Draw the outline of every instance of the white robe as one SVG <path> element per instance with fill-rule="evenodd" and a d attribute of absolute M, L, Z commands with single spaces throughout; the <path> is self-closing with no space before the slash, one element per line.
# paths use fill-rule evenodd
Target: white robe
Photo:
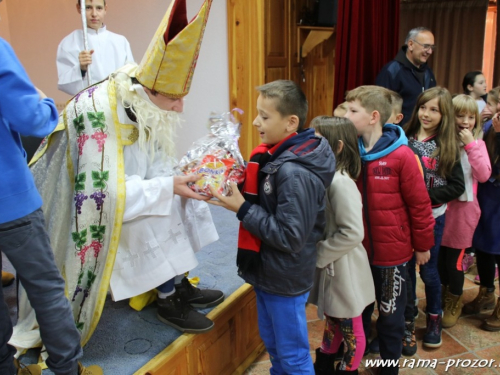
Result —
<path fill-rule="evenodd" d="M 124 147 L 124 160 L 126 179 L 126 195 L 125 210 L 119 245 L 110 282 L 113 299 L 116 301 L 132 297 L 151 290 L 176 276 L 195 268 L 198 263 L 195 254 L 199 249 L 217 240 L 218 236 L 208 206 L 205 202 L 182 198 L 173 194 L 173 169 L 175 161 L 164 161 L 158 153 L 154 161 L 150 162 L 136 141 L 133 145 Z M 127 119 L 122 106 L 118 105 L 119 120 L 123 123 L 132 123 Z"/>
<path fill-rule="evenodd" d="M 92 63 L 89 67 L 93 84 L 105 79 L 111 73 L 128 63 L 134 62 L 134 60 L 129 43 L 125 37 L 109 31 L 104 26 L 97 31 L 90 28 L 87 29 L 89 50 L 94 50 L 92 57 Z M 82 90 L 88 87 L 87 76 L 82 77 L 79 61 L 79 53 L 84 50 L 83 35 L 83 30 L 75 30 L 61 41 L 58 47 L 57 55 L 58 89 L 73 96 Z"/>

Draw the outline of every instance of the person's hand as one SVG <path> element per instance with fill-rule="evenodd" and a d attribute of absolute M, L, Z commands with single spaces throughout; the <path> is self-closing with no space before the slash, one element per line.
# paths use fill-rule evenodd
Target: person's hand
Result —
<path fill-rule="evenodd" d="M 211 186 L 208 186 L 214 198 L 218 200 L 211 200 L 207 202 L 210 204 L 223 207 L 233 212 L 237 213 L 245 201 L 245 200 L 238 188 L 236 183 L 230 181 L 229 185 L 231 189 L 232 193 L 230 196 L 224 196 L 220 194 Z"/>
<path fill-rule="evenodd" d="M 88 67 L 92 62 L 92 55 L 94 52 L 94 50 L 89 50 L 91 51 L 81 51 L 79 55 L 79 57 L 80 69 L 83 71 L 87 71 Z"/>
<path fill-rule="evenodd" d="M 472 133 L 469 129 L 463 129 L 459 132 L 459 136 L 464 145 L 467 145 L 473 142 L 474 142 L 474 137 Z"/>
<path fill-rule="evenodd" d="M 500 120 L 499 118 L 500 114 L 498 113 L 494 115 L 492 119 L 492 125 L 494 128 L 495 132 L 499 133 L 500 131 Z"/>
<path fill-rule="evenodd" d="M 48 97 L 44 94 L 44 92 L 39 89 L 36 86 L 35 88 L 38 93 L 40 97 L 40 99 L 43 99 Z"/>
<path fill-rule="evenodd" d="M 493 114 L 489 106 L 490 105 L 486 105 L 483 109 L 480 114 L 481 120 L 483 123 L 489 120 L 493 115 Z"/>
<path fill-rule="evenodd" d="M 211 198 L 196 193 L 187 185 L 188 183 L 193 182 L 193 183 L 199 180 L 203 176 L 199 175 L 189 175 L 187 176 L 174 176 L 173 186 L 174 188 L 174 194 L 178 195 L 185 198 L 189 198 L 199 200 L 207 201 Z"/>
<path fill-rule="evenodd" d="M 420 252 L 415 250 L 416 264 L 420 266 L 426 264 L 430 259 L 430 255 L 431 257 L 430 251 Z"/>

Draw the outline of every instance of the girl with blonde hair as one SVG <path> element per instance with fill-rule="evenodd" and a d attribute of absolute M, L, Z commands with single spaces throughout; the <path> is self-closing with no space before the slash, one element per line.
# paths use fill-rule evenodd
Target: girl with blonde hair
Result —
<path fill-rule="evenodd" d="M 453 103 L 455 114 L 456 130 L 460 138 L 460 155 L 462 168 L 464 173 L 465 191 L 461 196 L 454 200 L 449 202 L 446 214 L 446 219 L 438 262 L 439 273 L 444 294 L 444 301 L 443 327 L 447 328 L 455 325 L 462 312 L 462 298 L 464 279 L 462 264 L 465 249 L 472 246 L 472 240 L 481 212 L 476 196 L 477 192 L 478 182 L 485 183 L 491 175 L 491 166 L 484 140 L 477 139 L 480 132 L 480 117 L 476 101 L 470 96 L 462 94 L 453 98 Z"/>

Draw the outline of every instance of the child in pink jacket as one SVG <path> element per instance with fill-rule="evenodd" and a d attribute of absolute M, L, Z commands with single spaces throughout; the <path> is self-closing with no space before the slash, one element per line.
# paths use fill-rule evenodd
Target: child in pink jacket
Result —
<path fill-rule="evenodd" d="M 472 246 L 472 240 L 481 212 L 476 196 L 478 182 L 486 182 L 491 174 L 491 166 L 484 140 L 478 139 L 480 119 L 478 108 L 474 99 L 469 96 L 462 94 L 453 98 L 453 103 L 458 134 L 462 143 L 461 154 L 461 163 L 464 174 L 465 188 L 464 194 L 458 198 L 448 203 L 443 236 L 438 262 L 438 266 L 443 292 L 442 300 L 444 305 L 442 323 L 443 327 L 451 327 L 455 325 L 462 311 L 463 305 L 461 299 L 463 290 L 464 274 L 462 267 L 462 260 L 466 248 Z"/>

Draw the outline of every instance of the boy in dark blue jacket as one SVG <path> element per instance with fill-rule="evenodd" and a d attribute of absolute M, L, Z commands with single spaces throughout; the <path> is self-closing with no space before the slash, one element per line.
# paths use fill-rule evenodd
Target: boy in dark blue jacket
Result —
<path fill-rule="evenodd" d="M 40 327 L 41 337 L 49 355 L 46 361 L 49 368 L 56 374 L 94 374 L 102 374 L 102 370 L 96 366 L 85 369 L 77 362 L 82 355 L 79 332 L 76 327 L 64 289 L 65 284 L 56 266 L 45 226 L 41 208 L 42 202 L 27 164 L 26 155 L 21 143 L 21 135 L 44 137 L 53 131 L 58 122 L 58 115 L 54 102 L 34 87 L 8 43 L 0 38 L 0 168 L 2 175 L 0 182 L 0 250 L 5 254 L 16 270 L 19 279 L 26 290 Z M 23 369 L 14 369 L 19 363 L 12 360 L 17 349 L 8 344 L 13 330 L 7 306 L 0 287 L 0 374 L 41 374 L 41 368 L 37 365 L 31 365 Z"/>
<path fill-rule="evenodd" d="M 260 334 L 270 355 L 272 365 L 271 374 L 315 374 L 309 350 L 305 305 L 312 285 L 316 261 L 316 243 L 321 238 L 324 228 L 325 190 L 331 183 L 335 169 L 335 158 L 326 139 L 316 137 L 313 129 L 304 130 L 308 105 L 305 96 L 297 84 L 290 81 L 278 80 L 256 88 L 260 93 L 257 102 L 258 115 L 253 123 L 261 138 L 263 143 L 254 150 L 247 166 L 245 183 L 241 194 L 235 184 L 231 184 L 233 192 L 232 196 L 221 196 L 212 189 L 212 193 L 219 200 L 210 202 L 236 212 L 240 223 L 237 260 L 240 277 L 253 286 L 257 297 L 258 321 Z"/>

